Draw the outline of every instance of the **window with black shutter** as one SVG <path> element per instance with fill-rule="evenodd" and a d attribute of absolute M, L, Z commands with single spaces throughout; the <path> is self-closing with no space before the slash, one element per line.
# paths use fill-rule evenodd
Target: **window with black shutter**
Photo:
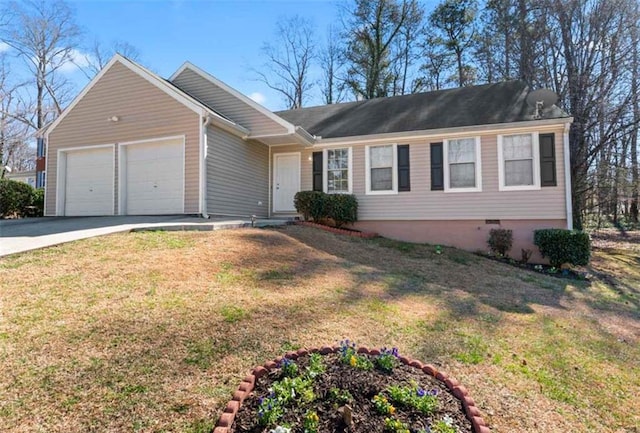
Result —
<path fill-rule="evenodd" d="M 410 191 L 410 162 L 409 145 L 397 145 L 397 155 L 398 185 L 398 191 Z"/>
<path fill-rule="evenodd" d="M 323 191 L 323 152 L 321 151 L 319 152 L 313 152 L 312 157 L 313 163 L 312 161 L 313 169 L 312 167 L 313 175 L 313 191 Z"/>
<path fill-rule="evenodd" d="M 556 171 L 555 148 L 554 133 L 539 134 L 540 158 L 540 178 L 542 187 L 557 186 Z"/>
<path fill-rule="evenodd" d="M 443 143 L 431 143 L 430 146 L 431 172 L 431 190 L 444 190 L 444 182 L 443 159 Z"/>

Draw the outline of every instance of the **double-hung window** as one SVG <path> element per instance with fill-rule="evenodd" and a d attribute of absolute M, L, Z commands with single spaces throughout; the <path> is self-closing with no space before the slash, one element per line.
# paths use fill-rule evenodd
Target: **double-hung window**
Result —
<path fill-rule="evenodd" d="M 388 194 L 397 193 L 398 189 L 397 151 L 395 143 L 390 145 L 370 146 L 365 146 L 366 194 Z"/>
<path fill-rule="evenodd" d="M 536 133 L 527 133 L 529 134 L 503 135 L 498 136 L 499 187 L 500 191 L 539 189 L 540 185 L 539 156 L 538 137 Z"/>
<path fill-rule="evenodd" d="M 351 148 L 340 148 L 336 149 L 326 149 L 324 157 L 326 174 L 325 179 L 325 192 L 330 193 L 351 193 L 352 187 L 352 176 L 351 163 L 352 157 L 351 152 Z"/>
<path fill-rule="evenodd" d="M 472 137 L 470 138 L 450 139 L 444 141 L 444 188 L 445 192 L 475 192 L 482 191 L 480 141 L 480 137 Z"/>

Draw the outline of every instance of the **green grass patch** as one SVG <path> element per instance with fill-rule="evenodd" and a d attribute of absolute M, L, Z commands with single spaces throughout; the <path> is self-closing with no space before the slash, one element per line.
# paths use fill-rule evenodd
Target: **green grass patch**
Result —
<path fill-rule="evenodd" d="M 228 323 L 235 323 L 240 321 L 247 317 L 248 315 L 247 311 L 240 307 L 233 305 L 226 305 L 221 308 L 220 312 L 223 317 L 224 321 Z"/>
<path fill-rule="evenodd" d="M 469 336 L 464 335 L 463 338 L 463 344 L 464 350 L 454 354 L 453 358 L 461 362 L 468 364 L 480 364 L 486 357 L 488 347 L 483 338 L 477 335 Z"/>
<path fill-rule="evenodd" d="M 202 369 L 207 369 L 211 367 L 216 360 L 220 359 L 231 351 L 231 346 L 229 342 L 225 341 L 216 341 L 209 339 L 203 339 L 203 340 L 191 342 L 187 347 L 188 351 L 188 354 L 183 361 L 187 364 L 196 366 Z"/>
<path fill-rule="evenodd" d="M 212 420 L 208 419 L 199 419 L 190 423 L 183 431 L 185 433 L 210 433 L 216 425 Z"/>

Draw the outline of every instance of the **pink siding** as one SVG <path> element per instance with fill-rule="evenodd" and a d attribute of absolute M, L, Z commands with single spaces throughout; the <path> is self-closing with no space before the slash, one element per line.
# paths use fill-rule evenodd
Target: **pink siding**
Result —
<path fill-rule="evenodd" d="M 357 196 L 359 204 L 359 219 L 364 220 L 432 220 L 541 219 L 561 220 L 566 219 L 565 186 L 565 179 L 563 153 L 563 125 L 535 129 L 540 132 L 555 132 L 557 186 L 525 191 L 499 191 L 498 172 L 497 134 L 481 134 L 482 182 L 482 192 L 456 193 L 458 192 L 431 191 L 429 143 L 440 142 L 450 136 L 431 137 L 426 139 L 392 140 L 375 144 L 410 144 L 410 169 L 411 191 L 388 195 L 365 195 L 365 144 L 351 144 L 353 156 L 353 193 Z M 302 152 L 301 182 L 302 190 L 312 189 L 312 168 L 311 155 L 313 151 L 319 151 L 327 147 L 303 148 L 299 146 L 279 146 L 272 148 L 272 153 L 298 151 Z M 350 147 L 337 145 L 332 148 Z M 505 130 L 505 134 L 512 133 Z"/>
<path fill-rule="evenodd" d="M 522 220 L 506 220 L 502 219 L 500 225 L 486 224 L 486 220 L 463 220 L 377 221 L 361 221 L 355 224 L 358 229 L 376 232 L 382 236 L 403 241 L 419 243 L 439 244 L 449 246 L 453 246 L 470 251 L 488 251 L 487 239 L 492 228 L 501 228 L 513 230 L 514 241 L 509 255 L 518 261 L 521 257 L 521 249 L 529 249 L 534 253 L 530 262 L 538 263 L 544 261 L 540 255 L 538 249 L 533 243 L 533 231 L 537 229 L 552 228 L 566 228 L 566 219 Z"/>

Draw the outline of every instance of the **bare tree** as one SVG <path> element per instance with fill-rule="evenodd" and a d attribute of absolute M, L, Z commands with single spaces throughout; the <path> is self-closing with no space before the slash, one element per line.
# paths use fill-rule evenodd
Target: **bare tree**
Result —
<path fill-rule="evenodd" d="M 439 4 L 429 17 L 430 24 L 441 33 L 440 40 L 444 47 L 455 55 L 457 67 L 458 84 L 460 87 L 474 83 L 469 75 L 471 68 L 467 65 L 465 56 L 469 48 L 473 45 L 475 32 L 474 23 L 477 8 L 475 0 L 445 0 Z"/>
<path fill-rule="evenodd" d="M 571 169 L 575 227 L 581 228 L 587 208 L 587 195 L 596 185 L 589 181 L 591 168 L 596 167 L 598 159 L 605 160 L 602 154 L 616 147 L 621 128 L 628 133 L 629 122 L 624 120 L 631 101 L 629 87 L 619 85 L 625 81 L 625 66 L 628 62 L 632 48 L 628 39 L 624 37 L 629 26 L 623 11 L 629 10 L 631 0 L 599 0 L 588 2 L 581 0 L 547 0 L 544 11 L 549 25 L 545 56 L 555 60 L 550 64 L 557 68 L 548 75 L 554 77 L 556 89 L 561 98 L 561 103 L 574 118 L 570 131 Z M 595 178 L 602 183 L 607 179 L 598 179 L 598 171 Z"/>
<path fill-rule="evenodd" d="M 394 63 L 393 61 L 394 78 L 393 95 L 403 95 L 407 93 L 412 93 L 416 91 L 417 81 L 417 77 L 412 77 L 411 74 L 414 64 L 420 59 L 419 44 L 424 31 L 423 25 L 424 9 L 414 0 L 407 3 L 408 9 L 407 15 L 400 30 L 399 36 L 394 43 Z"/>
<path fill-rule="evenodd" d="M 23 149 L 27 133 L 27 128 L 25 124 L 19 121 L 15 115 L 15 110 L 19 107 L 17 104 L 17 91 L 21 88 L 21 83 L 16 83 L 10 82 L 9 78 L 11 74 L 10 68 L 7 62 L 5 53 L 0 53 L 0 178 L 4 177 L 6 171 L 5 166 L 15 170 L 21 170 L 26 163 Z M 33 161 L 33 154 L 31 158 Z"/>
<path fill-rule="evenodd" d="M 475 56 L 479 64 L 480 75 L 485 81 L 490 82 L 512 79 L 516 76 L 513 58 L 516 52 L 515 41 L 517 36 L 514 32 L 518 27 L 514 4 L 516 0 L 488 0 L 482 13 L 479 17 L 480 24 Z"/>
<path fill-rule="evenodd" d="M 42 129 L 45 123 L 60 114 L 69 95 L 66 91 L 68 84 L 57 72 L 64 64 L 71 61 L 81 32 L 74 21 L 74 13 L 64 1 L 28 0 L 23 2 L 12 1 L 5 4 L 0 15 L 7 17 L 8 23 L 0 34 L 2 40 L 15 50 L 17 54 L 25 63 L 35 84 L 34 120 L 22 116 L 21 120 L 36 130 Z"/>
<path fill-rule="evenodd" d="M 631 19 L 630 36 L 632 47 L 631 72 L 632 115 L 632 128 L 630 140 L 631 174 L 631 189 L 630 218 L 633 223 L 637 224 L 639 221 L 639 198 L 640 182 L 638 152 L 640 129 L 640 29 L 638 23 L 640 19 L 640 6 L 636 3 L 633 10 L 630 15 Z"/>
<path fill-rule="evenodd" d="M 448 87 L 452 84 L 449 72 L 453 66 L 453 59 L 450 54 L 445 51 L 442 44 L 437 37 L 429 37 L 423 45 L 423 57 L 425 60 L 419 71 L 423 74 L 417 81 L 416 91 L 431 91 L 440 90 Z"/>
<path fill-rule="evenodd" d="M 273 43 L 265 42 L 261 50 L 267 60 L 264 66 L 266 72 L 254 70 L 259 80 L 263 82 L 269 87 L 282 95 L 288 109 L 301 108 L 314 84 L 309 73 L 315 54 L 314 47 L 314 33 L 312 23 L 307 19 L 298 15 L 291 17 L 283 17 L 279 19 L 276 25 L 275 39 Z"/>
<path fill-rule="evenodd" d="M 403 29 L 408 29 L 407 24 L 422 21 L 422 10 L 414 0 L 356 0 L 353 10 L 344 11 L 347 17 L 344 27 L 343 37 L 346 42 L 345 58 L 348 64 L 347 69 L 346 83 L 357 98 L 367 99 L 386 96 L 393 92 L 393 85 L 395 80 L 394 66 L 400 57 L 394 50 L 394 45 L 401 37 Z M 407 44 L 402 44 L 409 50 L 414 41 L 410 40 Z M 413 30 L 409 30 L 405 36 L 413 37 Z M 407 62 L 412 58 L 407 54 Z"/>
<path fill-rule="evenodd" d="M 104 68 L 111 58 L 117 53 L 133 61 L 140 62 L 140 53 L 137 48 L 125 41 L 114 41 L 108 46 L 96 39 L 93 44 L 84 56 L 82 64 L 76 64 L 83 72 L 87 78 L 91 79 Z"/>
<path fill-rule="evenodd" d="M 334 27 L 330 26 L 327 32 L 326 45 L 319 53 L 320 66 L 322 70 L 322 78 L 320 82 L 321 91 L 324 104 L 330 104 L 342 102 L 345 97 L 345 84 L 341 77 L 341 71 L 344 65 L 342 54 L 343 52 L 338 37 L 338 33 Z"/>

